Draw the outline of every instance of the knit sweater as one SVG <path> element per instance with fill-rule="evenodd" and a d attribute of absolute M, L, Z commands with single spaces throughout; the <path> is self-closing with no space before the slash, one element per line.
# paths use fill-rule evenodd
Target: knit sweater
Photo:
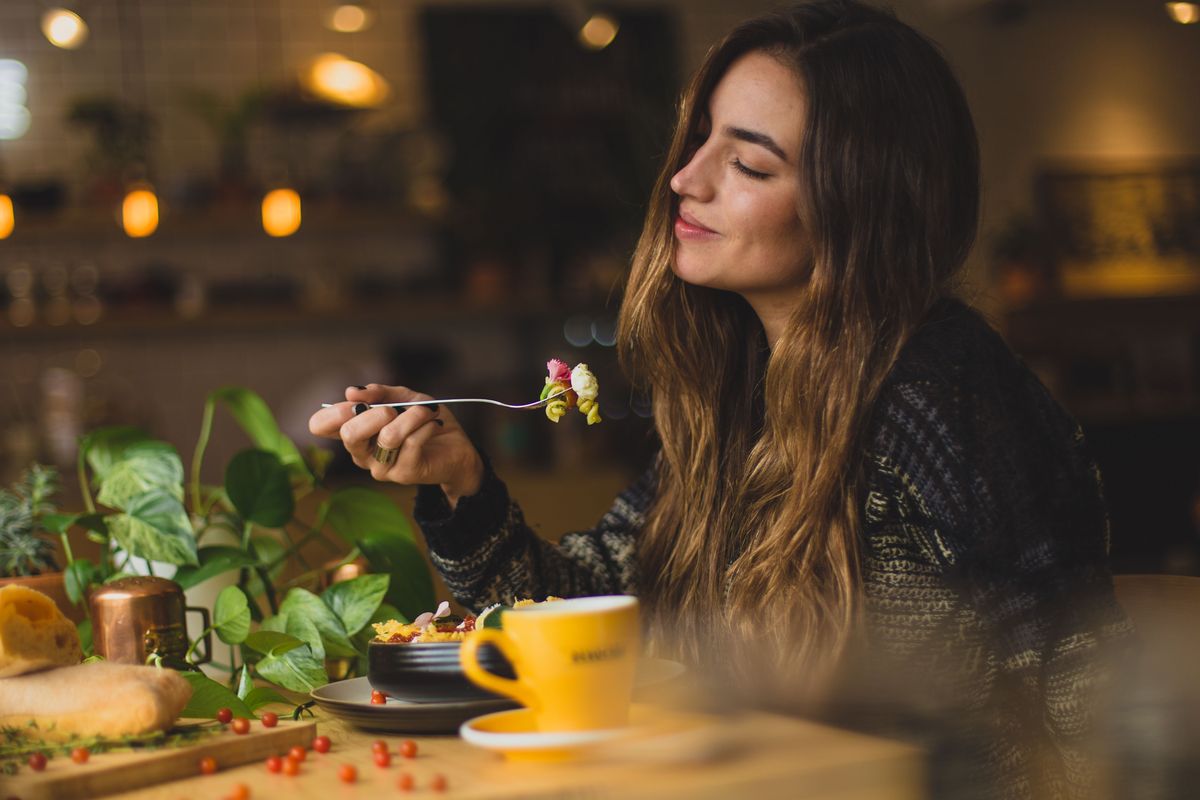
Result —
<path fill-rule="evenodd" d="M 925 738 L 927 746 L 945 751 L 950 741 L 954 754 L 932 775 L 934 795 L 996 797 L 1062 796 L 1086 793 L 1085 746 L 1102 650 L 1125 635 L 1129 626 L 1114 599 L 1107 563 L 1108 529 L 1098 472 L 1087 453 L 1080 428 L 977 313 L 955 300 L 941 301 L 902 350 L 875 403 L 867 438 L 861 539 L 865 650 L 847 680 L 848 709 L 877 705 L 905 709 L 898 716 L 941 720 L 941 734 Z M 460 500 L 453 513 L 436 487 L 421 487 L 414 514 L 429 544 L 431 559 L 458 600 L 469 608 L 526 597 L 637 593 L 636 540 L 656 491 L 653 466 L 619 496 L 593 529 L 566 534 L 556 545 L 537 536 L 490 467 L 477 494 Z"/>

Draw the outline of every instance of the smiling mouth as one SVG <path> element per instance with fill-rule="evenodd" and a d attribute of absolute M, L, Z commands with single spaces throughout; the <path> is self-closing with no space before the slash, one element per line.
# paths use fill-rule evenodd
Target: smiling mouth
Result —
<path fill-rule="evenodd" d="M 686 212 L 682 208 L 678 210 L 676 218 L 677 225 L 681 224 L 696 232 L 715 234 L 718 233 L 702 223 Z"/>

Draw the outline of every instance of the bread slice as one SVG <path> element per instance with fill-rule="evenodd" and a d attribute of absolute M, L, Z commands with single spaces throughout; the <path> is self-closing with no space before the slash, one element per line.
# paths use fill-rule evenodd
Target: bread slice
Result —
<path fill-rule="evenodd" d="M 53 600 L 43 593 L 19 584 L 9 584 L 0 589 L 0 679 L 49 667 L 77 664 L 83 659 L 80 641 L 75 625 L 65 617 Z"/>
<path fill-rule="evenodd" d="M 50 741 L 61 741 L 76 737 L 118 737 L 168 729 L 178 718 L 191 696 L 191 685 L 175 671 L 158 667 L 99 662 L 54 669 L 0 680 L 0 727 L 12 726 L 24 729 L 36 723 L 38 737 Z"/>

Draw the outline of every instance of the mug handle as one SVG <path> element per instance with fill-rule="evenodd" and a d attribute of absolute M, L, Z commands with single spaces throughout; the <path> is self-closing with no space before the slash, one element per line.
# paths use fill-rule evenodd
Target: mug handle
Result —
<path fill-rule="evenodd" d="M 204 655 L 199 657 L 192 663 L 199 664 L 204 664 L 210 662 L 212 658 L 212 651 L 211 628 L 209 612 L 205 607 L 185 607 L 185 615 L 189 612 L 199 613 L 202 618 L 202 630 L 204 631 L 203 638 L 205 649 Z M 186 624 L 185 626 L 185 637 L 186 635 Z"/>
<path fill-rule="evenodd" d="M 493 628 L 483 628 L 474 632 L 465 638 L 460 650 L 460 662 L 466 676 L 476 684 L 495 693 L 510 696 L 530 709 L 537 710 L 541 705 L 538 697 L 528 684 L 520 679 L 521 671 L 519 664 L 519 656 L 513 641 L 501 631 Z M 516 680 L 500 677 L 483 668 L 478 662 L 478 649 L 485 644 L 493 644 L 513 666 L 518 676 Z"/>

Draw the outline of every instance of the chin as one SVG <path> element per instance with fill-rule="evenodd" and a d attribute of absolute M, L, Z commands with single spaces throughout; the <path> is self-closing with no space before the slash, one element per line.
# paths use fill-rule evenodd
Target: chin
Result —
<path fill-rule="evenodd" d="M 709 288 L 723 288 L 722 283 L 712 269 L 708 269 L 702 264 L 690 263 L 694 261 L 686 258 L 681 260 L 677 250 L 670 262 L 673 273 L 683 281 L 691 285 Z"/>

